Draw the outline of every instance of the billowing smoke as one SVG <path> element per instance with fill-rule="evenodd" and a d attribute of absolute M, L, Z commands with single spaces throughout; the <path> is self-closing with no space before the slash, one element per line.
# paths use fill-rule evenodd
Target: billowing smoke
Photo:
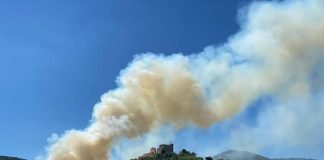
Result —
<path fill-rule="evenodd" d="M 176 54 L 169 56 L 157 55 L 150 53 L 137 55 L 127 68 L 123 70 L 117 80 L 118 87 L 102 95 L 101 100 L 94 108 L 91 125 L 83 130 L 69 130 L 49 147 L 48 160 L 109 160 L 109 152 L 113 144 L 122 137 L 133 138 L 140 136 L 166 124 L 178 128 L 194 126 L 206 127 L 233 116 L 241 111 L 260 96 L 275 94 L 284 99 L 294 96 L 309 96 L 311 89 L 309 79 L 318 65 L 324 57 L 324 0 L 293 0 L 280 2 L 262 2 L 254 3 L 240 12 L 240 19 L 241 31 L 229 39 L 227 43 L 219 47 L 208 46 L 200 53 L 187 56 Z"/>

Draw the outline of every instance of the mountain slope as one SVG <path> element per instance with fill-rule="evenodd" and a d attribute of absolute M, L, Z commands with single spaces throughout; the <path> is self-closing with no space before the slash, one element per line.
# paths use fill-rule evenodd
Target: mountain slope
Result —
<path fill-rule="evenodd" d="M 220 153 L 213 157 L 214 160 L 220 159 L 225 160 L 269 160 L 271 159 L 257 154 L 245 151 L 241 151 L 229 150 L 221 153 Z"/>
<path fill-rule="evenodd" d="M 271 160 L 317 160 L 315 159 L 301 158 L 275 158 L 273 159 Z"/>
<path fill-rule="evenodd" d="M 314 160 L 316 159 L 298 158 L 273 158 L 273 159 L 262 156 L 258 154 L 253 153 L 245 151 L 228 150 L 228 151 L 223 152 L 213 157 L 214 160 Z"/>
<path fill-rule="evenodd" d="M 0 155 L 0 160 L 26 160 L 24 159 L 23 159 L 15 157 L 1 156 Z"/>

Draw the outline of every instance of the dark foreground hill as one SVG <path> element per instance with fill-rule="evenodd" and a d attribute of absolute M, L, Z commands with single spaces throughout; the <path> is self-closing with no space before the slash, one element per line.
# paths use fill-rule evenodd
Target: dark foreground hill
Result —
<path fill-rule="evenodd" d="M 206 158 L 196 156 L 195 152 L 190 152 L 184 149 L 179 152 L 178 154 L 173 152 L 173 145 L 169 148 L 163 148 L 164 147 L 169 147 L 169 145 L 161 145 L 158 149 L 162 146 L 162 150 L 160 152 L 154 148 L 152 148 L 150 153 L 147 153 L 142 156 L 139 157 L 132 160 L 202 160 L 206 159 L 207 160 L 211 160 L 211 158 L 212 157 L 204 157 Z M 270 158 L 257 154 L 251 152 L 243 151 L 230 150 L 223 152 L 216 155 L 212 158 L 214 160 L 315 160 L 317 159 L 297 158 Z M 0 160 L 26 160 L 21 158 L 4 156 L 0 156 Z"/>
<path fill-rule="evenodd" d="M 162 144 L 157 148 L 153 147 L 148 151 L 150 152 L 145 153 L 137 158 L 131 159 L 132 160 L 205 160 L 257 160 L 313 160 L 315 159 L 295 158 L 281 158 L 273 159 L 257 154 L 251 152 L 243 151 L 229 150 L 218 154 L 213 157 L 200 157 L 196 155 L 196 153 L 188 151 L 184 149 L 179 152 L 180 153 L 175 153 L 173 148 L 173 144 Z"/>
<path fill-rule="evenodd" d="M 316 159 L 298 158 L 268 158 L 261 155 L 250 152 L 244 151 L 229 150 L 221 153 L 220 153 L 213 157 L 213 160 L 314 160 Z"/>
<path fill-rule="evenodd" d="M 26 160 L 24 159 L 23 159 L 15 157 L 1 156 L 0 155 L 0 160 Z"/>

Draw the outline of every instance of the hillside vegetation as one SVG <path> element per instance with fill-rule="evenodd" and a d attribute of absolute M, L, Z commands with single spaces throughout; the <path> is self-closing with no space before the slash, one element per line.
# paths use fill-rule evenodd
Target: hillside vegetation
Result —
<path fill-rule="evenodd" d="M 0 155 L 0 160 L 26 160 L 24 159 L 23 159 L 15 157 L 1 156 Z"/>

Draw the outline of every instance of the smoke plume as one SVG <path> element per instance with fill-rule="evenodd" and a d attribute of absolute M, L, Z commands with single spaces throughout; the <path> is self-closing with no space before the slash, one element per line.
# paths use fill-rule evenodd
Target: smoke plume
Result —
<path fill-rule="evenodd" d="M 241 111 L 260 96 L 276 94 L 284 99 L 294 96 L 309 96 L 311 90 L 309 79 L 317 65 L 322 61 L 324 54 L 324 0 L 290 0 L 281 2 L 262 2 L 254 3 L 240 11 L 239 18 L 241 27 L 241 31 L 229 38 L 228 42 L 219 47 L 210 46 L 200 53 L 187 56 L 176 54 L 167 56 L 150 53 L 137 55 L 127 68 L 122 70 L 117 80 L 118 88 L 109 91 L 102 96 L 100 102 L 95 105 L 91 123 L 85 130 L 68 130 L 49 147 L 48 160 L 109 160 L 109 151 L 114 143 L 123 137 L 132 138 L 138 137 L 166 124 L 179 128 L 188 127 L 192 125 L 206 127 L 233 116 Z"/>

